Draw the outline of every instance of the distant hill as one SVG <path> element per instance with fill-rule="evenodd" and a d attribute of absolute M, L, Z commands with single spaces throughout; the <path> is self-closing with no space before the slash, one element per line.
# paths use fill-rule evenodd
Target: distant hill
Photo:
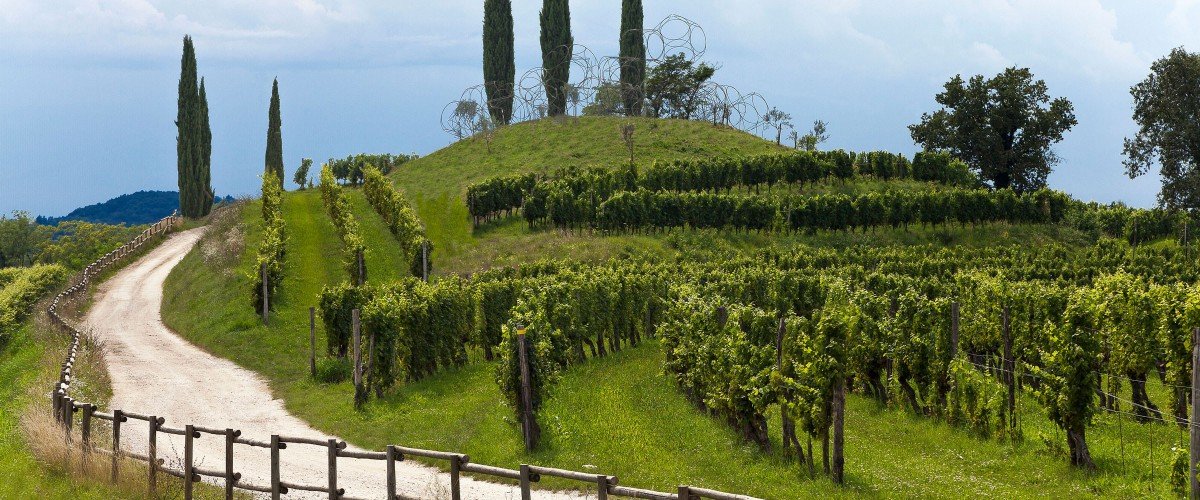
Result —
<path fill-rule="evenodd" d="M 53 225 L 63 221 L 78 220 L 97 223 L 137 225 L 152 223 L 169 215 L 179 207 L 178 191 L 139 191 L 134 193 L 122 195 L 104 202 L 83 207 L 74 210 L 64 217 L 50 217 L 38 216 L 37 223 L 47 225 Z M 227 197 L 220 201 L 233 202 L 232 197 Z"/>

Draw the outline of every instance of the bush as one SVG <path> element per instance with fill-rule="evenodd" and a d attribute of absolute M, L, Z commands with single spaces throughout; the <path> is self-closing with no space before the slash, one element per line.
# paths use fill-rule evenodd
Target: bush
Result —
<path fill-rule="evenodd" d="M 45 295 L 65 282 L 68 273 L 64 267 L 59 265 L 37 265 L 27 268 L 19 268 L 15 271 L 5 271 L 4 274 L 10 281 L 0 289 L 0 342 L 15 331 L 29 314 L 34 304 Z"/>
<path fill-rule="evenodd" d="M 353 370 L 350 359 L 343 357 L 327 357 L 317 360 L 316 380 L 321 383 L 332 384 L 343 382 L 351 379 L 353 374 Z"/>

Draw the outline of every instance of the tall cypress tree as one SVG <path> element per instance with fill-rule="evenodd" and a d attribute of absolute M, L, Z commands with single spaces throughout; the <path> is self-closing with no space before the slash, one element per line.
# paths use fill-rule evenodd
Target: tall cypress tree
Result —
<path fill-rule="evenodd" d="M 510 122 L 512 114 L 515 67 L 513 23 L 510 0 L 484 0 L 483 52 L 483 66 L 485 90 L 488 101 L 488 108 L 493 121 L 504 126 Z"/>
<path fill-rule="evenodd" d="M 265 159 L 265 172 L 274 172 L 282 189 L 284 171 L 282 145 L 281 130 L 280 103 L 277 78 L 273 83 L 269 112 L 269 118 Z"/>
<path fill-rule="evenodd" d="M 550 116 L 564 115 L 566 109 L 566 87 L 569 82 L 569 75 L 573 49 L 573 39 L 570 28 L 570 17 L 568 0 L 543 0 L 543 6 L 540 15 L 540 42 L 542 53 L 543 77 L 547 103 L 547 111 Z"/>
<path fill-rule="evenodd" d="M 643 9 L 641 0 L 622 0 L 622 10 L 619 57 L 620 61 L 620 77 L 623 103 L 626 116 L 637 116 L 641 114 L 646 67 L 645 42 L 643 35 Z"/>
<path fill-rule="evenodd" d="M 199 108 L 198 118 L 200 139 L 199 144 L 199 162 L 196 176 L 198 183 L 196 188 L 200 196 L 200 214 L 205 215 L 211 212 L 214 196 L 211 187 L 211 166 L 212 136 L 209 118 L 209 109 L 206 94 L 204 78 L 201 78 L 198 92 Z"/>
<path fill-rule="evenodd" d="M 191 218 L 203 216 L 200 199 L 197 195 L 199 148 L 197 144 L 200 138 L 195 126 L 199 109 L 199 99 L 196 62 L 193 44 L 190 36 L 184 36 L 181 64 L 181 74 L 178 87 L 178 104 L 176 124 L 177 128 L 177 161 L 180 208 L 182 215 Z"/>

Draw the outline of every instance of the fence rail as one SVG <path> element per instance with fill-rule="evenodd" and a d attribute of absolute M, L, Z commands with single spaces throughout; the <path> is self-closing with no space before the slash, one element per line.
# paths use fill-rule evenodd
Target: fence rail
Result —
<path fill-rule="evenodd" d="M 345 442 L 334 438 L 320 439 L 275 435 L 264 441 L 243 437 L 241 430 L 209 428 L 190 424 L 180 428 L 167 426 L 165 417 L 139 414 L 118 409 L 106 414 L 93 404 L 76 401 L 69 395 L 72 379 L 72 372 L 82 335 L 80 330 L 58 314 L 58 306 L 68 297 L 89 289 L 92 279 L 114 264 L 131 255 L 156 236 L 168 233 L 181 225 L 182 219 L 174 214 L 152 225 L 132 240 L 86 267 L 72 284 L 54 298 L 48 311 L 51 318 L 71 333 L 71 342 L 58 379 L 53 389 L 51 399 L 53 413 L 65 435 L 66 442 L 71 445 L 76 412 L 80 414 L 79 445 L 84 465 L 92 453 L 111 457 L 111 480 L 116 482 L 122 457 L 147 462 L 149 494 L 155 496 L 158 472 L 182 479 L 185 500 L 193 498 L 193 484 L 205 477 L 224 480 L 225 498 L 233 498 L 235 490 L 270 494 L 275 500 L 293 491 L 326 493 L 331 499 L 349 499 L 345 490 L 337 485 L 337 467 L 340 459 L 386 461 L 386 487 L 389 500 L 408 498 L 397 491 L 396 464 L 411 456 L 448 461 L 451 499 L 460 500 L 462 496 L 461 477 L 463 473 L 519 481 L 522 500 L 531 500 L 532 484 L 551 476 L 590 484 L 600 500 L 613 496 L 661 500 L 692 500 L 706 498 L 718 500 L 755 500 L 751 497 L 683 485 L 672 493 L 619 486 L 617 476 L 521 464 L 519 470 L 472 463 L 466 454 L 389 445 L 382 451 L 349 451 Z M 295 483 L 281 479 L 281 453 L 291 445 L 325 447 L 328 458 L 328 480 L 326 486 Z M 271 450 L 271 476 L 269 485 L 259 485 L 242 481 L 243 474 L 234 469 L 235 445 Z M 201 469 L 194 462 L 194 440 L 221 437 L 224 441 L 224 470 Z M 166 466 L 164 460 L 157 456 L 156 441 L 159 433 L 184 437 L 184 454 L 182 470 Z M 121 450 L 121 437 L 131 419 L 145 422 L 148 435 L 147 454 Z M 92 426 L 96 420 L 110 421 L 112 428 L 112 450 L 92 446 Z"/>

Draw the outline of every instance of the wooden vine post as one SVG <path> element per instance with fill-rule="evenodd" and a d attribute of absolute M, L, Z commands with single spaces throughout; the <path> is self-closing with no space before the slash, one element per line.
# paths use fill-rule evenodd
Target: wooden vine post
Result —
<path fill-rule="evenodd" d="M 533 418 L 531 394 L 530 376 L 527 351 L 528 347 L 525 327 L 518 324 L 518 348 L 520 375 L 520 388 L 522 419 L 522 427 L 526 451 L 532 451 L 536 445 L 533 433 Z"/>
<path fill-rule="evenodd" d="M 951 304 L 951 325 L 950 348 L 950 357 L 952 361 L 957 355 L 959 336 L 959 324 L 960 316 L 959 303 L 956 301 Z"/>
<path fill-rule="evenodd" d="M 1200 327 L 1195 327 L 1193 331 L 1193 352 L 1191 385 L 1192 403 L 1192 415 L 1189 423 L 1190 443 L 1190 499 L 1195 500 L 1200 500 L 1200 480 L 1197 476 L 1198 472 L 1197 466 L 1200 461 L 1200 429 L 1197 425 L 1200 421 L 1200 382 Z"/>
<path fill-rule="evenodd" d="M 358 286 L 363 286 L 365 283 L 365 265 L 363 251 L 359 249 L 356 254 L 357 283 Z"/>
<path fill-rule="evenodd" d="M 352 310 L 352 332 L 353 354 L 353 371 L 354 399 L 355 407 L 360 408 L 362 404 L 362 366 L 361 329 L 360 310 L 356 308 Z"/>
<path fill-rule="evenodd" d="M 1012 354 L 1012 335 L 1010 325 L 1010 311 L 1009 306 L 1005 305 L 1002 310 L 1002 325 L 1004 345 L 1003 360 L 1004 379 L 1007 386 L 1007 401 L 1010 423 L 1010 428 L 1015 428 L 1016 424 L 1015 405 L 1015 361 Z"/>
<path fill-rule="evenodd" d="M 834 483 L 840 485 L 844 483 L 844 418 L 846 378 L 839 375 L 835 383 L 831 404 L 833 425 L 832 478 Z"/>
<path fill-rule="evenodd" d="M 428 240 L 422 239 L 422 279 L 428 283 L 429 278 L 428 251 Z"/>
<path fill-rule="evenodd" d="M 269 310 L 269 292 L 267 268 L 267 263 L 260 264 L 260 272 L 262 287 L 261 294 L 262 292 L 262 317 L 264 326 L 268 324 Z"/>
<path fill-rule="evenodd" d="M 310 333 L 310 357 L 309 361 L 310 367 L 310 377 L 316 378 L 315 352 L 315 307 L 309 307 Z"/>

